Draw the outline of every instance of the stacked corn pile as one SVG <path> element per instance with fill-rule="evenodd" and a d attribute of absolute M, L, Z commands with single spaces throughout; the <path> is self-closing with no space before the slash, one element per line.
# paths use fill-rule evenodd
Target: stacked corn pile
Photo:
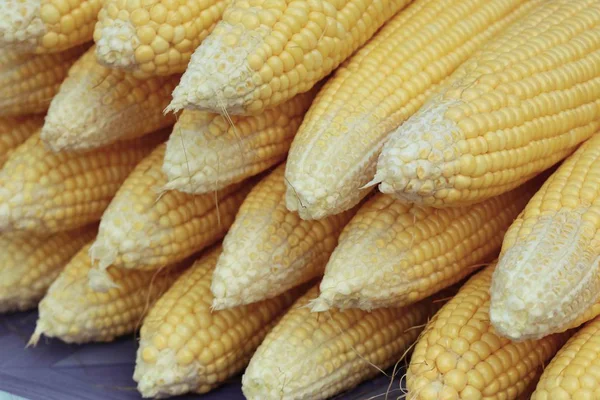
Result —
<path fill-rule="evenodd" d="M 34 346 L 43 335 L 74 343 L 105 342 L 140 330 L 134 378 L 143 397 L 168 397 L 190 392 L 205 393 L 243 370 L 242 389 L 248 399 L 327 399 L 410 358 L 405 381 L 407 399 L 600 399 L 600 135 L 600 25 L 600 0 L 73 0 L 0 0 L 0 259 L 0 312 L 39 308 L 39 318 L 29 344 Z"/>

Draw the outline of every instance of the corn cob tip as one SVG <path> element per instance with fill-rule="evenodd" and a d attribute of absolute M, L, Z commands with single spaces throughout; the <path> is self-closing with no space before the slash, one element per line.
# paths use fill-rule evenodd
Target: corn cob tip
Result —
<path fill-rule="evenodd" d="M 318 189 L 321 185 L 317 183 L 310 176 L 304 176 L 304 179 L 300 181 L 290 181 L 286 174 L 286 188 L 285 199 L 286 207 L 289 211 L 296 212 L 304 220 L 316 220 L 321 219 L 329 215 L 329 211 L 331 207 L 327 207 L 326 204 L 334 204 L 338 197 L 334 195 L 324 199 L 325 192 Z"/>
<path fill-rule="evenodd" d="M 94 34 L 96 38 L 96 56 L 99 63 L 109 68 L 128 69 L 132 68 L 136 64 L 135 57 L 135 49 L 140 46 L 140 42 L 136 33 L 136 29 L 129 20 L 125 21 L 119 19 L 115 19 L 109 24 L 97 24 L 97 28 Z"/>
<path fill-rule="evenodd" d="M 52 13 L 56 11 L 55 7 L 51 5 L 42 8 L 40 0 L 31 0 L 19 1 L 3 0 L 1 4 L 2 12 L 2 18 L 0 18 L 0 48 L 14 48 L 23 52 L 32 51 L 36 47 L 38 39 L 45 34 L 47 30 L 42 18 L 42 13 L 48 17 L 52 17 Z"/>
<path fill-rule="evenodd" d="M 38 319 L 34 332 L 31 336 L 29 340 L 26 345 L 26 348 L 32 347 L 36 347 L 42 334 L 44 334 L 45 329 L 43 321 L 42 321 Z"/>

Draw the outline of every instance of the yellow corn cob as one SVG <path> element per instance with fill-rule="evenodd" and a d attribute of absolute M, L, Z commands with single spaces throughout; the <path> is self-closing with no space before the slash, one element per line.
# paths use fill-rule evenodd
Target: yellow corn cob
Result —
<path fill-rule="evenodd" d="M 406 200 L 439 207 L 461 205 L 480 201 L 512 189 L 569 155 L 580 143 L 591 136 L 600 126 L 600 40 L 600 3 L 596 0 L 549 0 L 497 36 L 458 69 L 440 91 L 390 137 L 379 158 L 376 175 L 371 184 L 381 182 L 380 190 Z"/>
<path fill-rule="evenodd" d="M 140 80 L 123 71 L 109 69 L 97 63 L 92 47 L 72 67 L 67 78 L 51 103 L 42 132 L 42 138 L 47 145 L 55 151 L 68 150 L 84 150 L 104 146 L 120 140 L 136 138 L 170 125 L 176 120 L 173 115 L 164 116 L 162 112 L 169 101 L 171 92 L 178 81 L 178 77 L 157 77 L 145 80 Z"/>
<path fill-rule="evenodd" d="M 176 2 L 165 0 L 151 0 L 143 2 L 125 2 L 117 0 L 105 0 L 103 7 L 100 11 L 94 33 L 94 39 L 97 44 L 96 53 L 100 62 L 109 67 L 128 70 L 137 77 L 144 78 L 159 75 L 167 75 L 184 72 L 193 51 L 212 30 L 221 17 L 230 0 L 184 0 Z"/>
<path fill-rule="evenodd" d="M 15 311 L 22 311 L 34 308 L 63 268 L 76 253 L 95 236 L 97 226 L 95 224 L 70 231 L 40 236 L 20 233 L 6 234 L 0 235 L 0 312 Z"/>
<path fill-rule="evenodd" d="M 496 334 L 489 321 L 489 290 L 494 266 L 490 266 L 473 277 L 463 286 L 456 296 L 439 311 L 425 329 L 415 348 L 407 374 L 408 400 L 459 399 L 511 400 L 518 398 L 538 375 L 544 365 L 567 340 L 571 332 L 551 335 L 536 341 L 513 342 Z"/>
<path fill-rule="evenodd" d="M 545 369 L 541 377 L 536 390 L 531 398 L 533 400 L 568 399 L 577 400 L 592 400 L 600 398 L 600 316 L 576 332 L 556 355 Z"/>
<path fill-rule="evenodd" d="M 252 190 L 242 205 L 231 228 L 227 234 L 223 243 L 223 252 L 219 260 L 213 277 L 211 289 L 215 298 L 213 304 L 214 309 L 229 308 L 262 300 L 276 296 L 295 286 L 322 275 L 327 260 L 337 244 L 338 235 L 355 212 L 345 212 L 320 221 L 305 221 L 285 208 L 284 196 L 285 192 L 284 173 L 285 165 L 282 164 Z"/>
<path fill-rule="evenodd" d="M 424 103 L 428 94 L 483 43 L 544 0 L 506 0 L 500 1 L 475 0 L 419 0 L 398 14 L 343 66 L 339 68 L 323 89 L 311 107 L 294 140 L 288 161 L 286 176 L 288 182 L 288 209 L 299 212 L 304 219 L 316 219 L 348 209 L 358 203 L 370 190 L 360 189 L 374 177 L 378 154 L 390 132 L 400 125 Z"/>
<path fill-rule="evenodd" d="M 19 146 L 32 135 L 42 127 L 44 120 L 44 115 L 31 115 L 33 116 L 12 117 L 0 118 L 0 168 L 2 167 L 8 158 L 14 151 Z"/>
<path fill-rule="evenodd" d="M 211 277 L 221 249 L 217 246 L 200 259 L 174 283 L 149 312 L 142 325 L 134 378 L 143 397 L 165 397 L 190 392 L 204 393 L 215 387 L 244 368 L 254 351 L 279 317 L 306 288 L 301 287 L 285 293 L 278 297 L 254 304 L 216 312 L 211 312 L 212 295 L 210 291 Z"/>
<path fill-rule="evenodd" d="M 86 44 L 59 53 L 39 55 L 22 54 L 7 50 L 0 50 L 0 116 L 14 116 L 46 112 L 53 96 L 57 93 L 61 83 L 65 78 L 70 67 L 81 55 L 87 49 Z"/>
<path fill-rule="evenodd" d="M 309 90 L 361 46 L 390 18 L 399 10 L 406 6 L 412 0 L 331 0 L 313 1 L 259 0 L 235 0 L 224 12 L 223 19 L 195 51 L 179 85 L 173 93 L 173 100 L 167 110 L 189 108 L 234 114 L 255 113 L 282 103 L 298 94 Z"/>
<path fill-rule="evenodd" d="M 536 338 L 564 329 L 600 299 L 600 135 L 596 134 L 565 161 L 534 196 L 518 219 L 514 221 L 504 239 L 502 253 L 492 284 L 491 319 L 498 332 L 513 339 Z M 591 319 L 596 315 L 587 315 Z"/>
<path fill-rule="evenodd" d="M 97 238 L 91 249 L 90 254 L 93 260 L 98 262 L 98 267 L 91 282 L 92 286 L 100 290 L 108 282 L 103 279 L 103 270 L 112 265 L 119 268 L 136 269 L 155 269 L 180 261 L 223 237 L 233 222 L 237 210 L 252 187 L 252 182 L 230 186 L 219 192 L 202 195 L 192 195 L 175 191 L 160 192 L 166 181 L 166 175 L 160 170 L 166 147 L 163 143 L 139 164 L 123 184 L 102 217 Z"/>
<path fill-rule="evenodd" d="M 314 90 L 295 97 L 289 101 L 275 108 L 267 110 L 256 116 L 234 116 L 230 118 L 201 111 L 185 110 L 179 118 L 168 141 L 163 168 L 169 180 L 165 187 L 190 193 L 204 193 L 220 189 L 263 171 L 283 160 L 299 125 L 315 94 Z"/>
<path fill-rule="evenodd" d="M 496 257 L 506 231 L 512 222 L 525 206 L 539 185 L 529 184 L 499 196 L 471 206 L 437 209 L 403 202 L 379 193 L 362 206 L 341 234 L 339 244 L 333 253 L 327 265 L 321 287 L 320 297 L 313 305 L 313 311 L 322 311 L 332 307 L 341 308 L 356 307 L 368 310 L 380 307 L 403 306 L 425 298 L 459 281 L 472 273 L 484 263 Z"/>
<path fill-rule="evenodd" d="M 160 133 L 154 134 L 142 139 L 123 142 L 85 153 L 54 153 L 46 148 L 37 132 L 15 150 L 10 156 L 0 171 L 0 232 L 15 231 L 27 231 L 42 234 L 73 229 L 98 220 L 121 184 L 139 161 L 164 139 L 164 135 Z"/>
<path fill-rule="evenodd" d="M 141 324 L 143 317 L 153 304 L 169 287 L 177 278 L 185 267 L 186 263 L 155 271 L 129 271 L 111 267 L 108 272 L 116 285 L 105 293 L 98 293 L 88 286 L 88 275 L 93 265 L 88 255 L 90 242 L 74 256 L 51 286 L 39 306 L 39 316 L 35 330 L 30 340 L 30 344 L 36 345 L 41 336 L 54 337 L 68 343 L 108 342 L 119 336 L 134 332 Z"/>
<path fill-rule="evenodd" d="M 325 399 L 357 385 L 362 381 L 381 373 L 380 371 L 399 361 L 417 338 L 428 320 L 444 302 L 428 299 L 405 308 L 383 308 L 370 312 L 355 309 L 342 311 L 334 310 L 325 314 L 311 313 L 307 305 L 318 296 L 318 285 L 315 286 L 299 299 L 266 337 L 252 358 L 242 380 L 242 389 L 246 398 L 250 400 L 277 399 L 286 400 L 307 399 L 316 400 Z"/>
<path fill-rule="evenodd" d="M 0 9 L 2 13 L 0 20 L 0 48 L 9 48 L 25 53 L 45 53 L 62 51 L 91 40 L 98 13 L 102 5 L 102 0 L 0 0 Z"/>

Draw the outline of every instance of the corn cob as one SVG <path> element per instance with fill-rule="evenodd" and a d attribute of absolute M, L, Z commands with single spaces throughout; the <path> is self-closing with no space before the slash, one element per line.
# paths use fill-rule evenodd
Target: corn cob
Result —
<path fill-rule="evenodd" d="M 61 0 L 0 0 L 0 9 L 2 13 L 0 20 L 0 48 L 9 48 L 25 53 L 46 53 L 62 51 L 91 40 L 98 13 L 102 5 L 102 0 L 72 0 L 68 2 Z"/>
<path fill-rule="evenodd" d="M 46 112 L 53 96 L 57 93 L 61 83 L 65 78 L 70 67 L 81 55 L 88 46 L 82 45 L 59 53 L 39 55 L 22 54 L 7 50 L 0 50 L 0 116 L 15 116 Z"/>
<path fill-rule="evenodd" d="M 298 94 L 309 90 L 361 46 L 390 18 L 399 10 L 406 6 L 412 0 L 333 0 L 311 1 L 259 0 L 235 0 L 224 12 L 223 19 L 195 51 L 179 85 L 173 93 L 173 100 L 167 110 L 177 110 L 189 108 L 234 114 L 256 113 L 284 102 Z"/>
<path fill-rule="evenodd" d="M 15 150 L 9 157 L 0 173 L 0 232 L 15 231 L 27 231 L 38 234 L 49 233 L 73 229 L 98 220 L 121 184 L 139 161 L 165 138 L 159 132 L 143 139 L 117 143 L 113 145 L 85 153 L 54 153 L 46 148 L 37 132 Z"/>
<path fill-rule="evenodd" d="M 412 117 L 391 135 L 379 158 L 374 184 L 381 181 L 380 190 L 406 200 L 439 207 L 474 203 L 510 190 L 572 153 L 579 144 L 591 136 L 600 126 L 600 46 L 600 3 L 596 0 L 549 0 L 504 31 L 460 67 L 438 92 Z"/>
<path fill-rule="evenodd" d="M 145 80 L 140 80 L 123 71 L 109 69 L 97 63 L 92 47 L 72 67 L 67 78 L 51 103 L 42 132 L 42 138 L 47 145 L 55 151 L 70 150 L 86 150 L 107 145 L 120 140 L 132 139 L 173 124 L 176 119 L 173 115 L 164 116 L 162 111 L 169 101 L 171 92 L 178 81 L 178 76 L 158 77 Z"/>
<path fill-rule="evenodd" d="M 135 77 L 144 78 L 159 75 L 167 75 L 184 72 L 193 51 L 212 30 L 222 15 L 230 0 L 187 0 L 176 2 L 164 0 L 150 0 L 143 3 L 137 2 L 126 2 L 115 0 L 105 0 L 103 7 L 100 11 L 94 33 L 94 39 L 97 44 L 96 53 L 100 62 L 108 67 L 129 70 Z"/>
<path fill-rule="evenodd" d="M 163 168 L 169 180 L 165 188 L 178 190 L 190 193 L 204 193 L 220 189 L 263 171 L 283 160 L 299 125 L 315 94 L 314 90 L 301 94 L 275 108 L 264 111 L 261 115 L 244 117 L 233 116 L 229 118 L 216 114 L 199 111 L 185 110 L 179 118 L 168 141 Z"/>
<path fill-rule="evenodd" d="M 97 225 L 90 225 L 75 230 L 48 235 L 39 236 L 21 233 L 0 235 L 0 312 L 23 311 L 36 307 L 48 288 L 71 258 L 88 242 L 94 237 Z"/>
<path fill-rule="evenodd" d="M 307 305 L 318 296 L 318 285 L 315 286 L 299 299 L 266 337 L 252 358 L 242 380 L 242 389 L 246 398 L 250 400 L 272 399 L 291 400 L 309 399 L 314 400 L 325 399 L 357 385 L 362 381 L 374 376 L 401 359 L 419 335 L 428 320 L 444 302 L 428 299 L 405 308 L 383 308 L 370 312 L 355 309 L 342 311 L 334 310 L 326 314 L 311 313 Z"/>
<path fill-rule="evenodd" d="M 349 211 L 318 221 L 303 221 L 298 215 L 287 210 L 284 203 L 285 185 L 283 178 L 285 166 L 283 163 L 252 190 L 242 205 L 231 228 L 227 234 L 223 243 L 223 252 L 219 259 L 213 277 L 211 289 L 215 298 L 213 304 L 214 309 L 222 309 L 255 302 L 276 296 L 295 286 L 322 275 L 327 260 L 337 244 L 337 236 L 355 212 Z"/>
<path fill-rule="evenodd" d="M 279 317 L 303 291 L 303 287 L 292 290 L 276 298 L 254 304 L 211 313 L 212 295 L 210 291 L 211 277 L 221 249 L 217 246 L 200 259 L 174 283 L 170 289 L 151 310 L 142 325 L 134 378 L 143 397 L 165 397 L 190 392 L 204 393 L 210 390 L 238 372 L 246 365 L 254 351 Z"/>
<path fill-rule="evenodd" d="M 39 316 L 36 327 L 29 344 L 36 345 L 42 334 L 48 337 L 54 337 L 68 343 L 109 342 L 122 335 L 134 332 L 141 324 L 143 317 L 155 301 L 165 292 L 189 263 L 184 263 L 157 271 L 129 271 L 111 267 L 108 272 L 116 285 L 105 293 L 98 293 L 88 286 L 88 275 L 93 265 L 88 255 L 91 242 L 87 243 L 72 259 L 51 286 L 39 306 Z"/>
<path fill-rule="evenodd" d="M 414 400 L 447 399 L 485 399 L 510 400 L 518 398 L 538 375 L 544 365 L 567 340 L 571 332 L 555 334 L 536 341 L 513 342 L 498 335 L 489 322 L 489 291 L 494 266 L 490 266 L 473 277 L 463 286 L 456 296 L 439 311 L 425 329 L 415 348 L 407 374 L 408 399 Z"/>
<path fill-rule="evenodd" d="M 564 399 L 583 400 L 591 400 L 600 398 L 600 316 L 587 324 L 571 337 L 567 343 L 563 346 L 545 369 L 531 399 L 536 400 Z"/>
<path fill-rule="evenodd" d="M 0 169 L 9 157 L 14 151 L 19 146 L 32 135 L 42 127 L 44 120 L 44 115 L 32 115 L 28 116 L 0 118 Z"/>
<path fill-rule="evenodd" d="M 399 13 L 378 32 L 371 41 L 335 72 L 312 105 L 294 140 L 288 161 L 286 177 L 289 182 L 287 203 L 290 210 L 297 211 L 304 219 L 316 219 L 348 209 L 358 203 L 370 190 L 362 189 L 374 176 L 377 158 L 386 139 L 392 130 L 400 125 L 424 103 L 428 94 L 483 43 L 530 10 L 543 0 L 526 1 L 520 0 L 493 1 L 483 0 L 458 0 L 449 5 L 447 0 L 418 0 L 404 11 Z"/>
<path fill-rule="evenodd" d="M 93 270 L 94 278 L 90 283 L 99 290 L 107 283 L 110 287 L 110 282 L 104 279 L 103 272 L 110 265 L 120 268 L 135 269 L 155 269 L 177 262 L 214 243 L 223 237 L 233 222 L 237 210 L 250 190 L 253 183 L 233 185 L 219 192 L 196 196 L 175 191 L 159 193 L 167 179 L 160 169 L 166 146 L 162 144 L 138 165 L 124 183 L 102 217 L 97 238 L 91 249 L 90 254 L 93 260 L 98 262 L 98 269 Z"/>
<path fill-rule="evenodd" d="M 537 338 L 564 329 L 593 305 L 600 301 L 600 178 L 600 135 L 595 135 L 582 146 L 549 178 L 528 204 L 523 213 L 511 226 L 504 239 L 501 257 L 493 281 L 492 289 L 491 314 L 492 323 L 499 333 L 513 339 Z M 596 315 L 587 315 L 591 319 Z"/>
<path fill-rule="evenodd" d="M 473 272 L 484 263 L 496 257 L 506 230 L 525 206 L 539 185 L 529 184 L 499 196 L 471 206 L 437 209 L 403 202 L 379 193 L 369 200 L 358 212 L 341 234 L 339 244 L 333 253 L 327 265 L 319 299 L 313 303 L 313 311 L 322 311 L 332 307 L 341 308 L 356 307 L 368 310 L 380 307 L 404 306 L 425 298 L 459 281 Z"/>

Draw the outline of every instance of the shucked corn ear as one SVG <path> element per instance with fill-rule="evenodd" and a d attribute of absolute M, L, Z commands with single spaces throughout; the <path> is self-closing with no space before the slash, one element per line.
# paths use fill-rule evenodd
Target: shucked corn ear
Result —
<path fill-rule="evenodd" d="M 388 135 L 416 111 L 425 101 L 428 94 L 483 43 L 542 1 L 509 0 L 505 1 L 471 0 L 417 0 L 405 10 L 399 13 L 345 64 L 339 68 L 321 91 L 309 111 L 294 140 L 288 161 L 286 177 L 289 182 L 287 204 L 290 209 L 299 212 L 303 218 L 316 219 L 348 209 L 358 203 L 370 190 L 360 189 L 374 177 L 377 158 Z"/>
<path fill-rule="evenodd" d="M 19 146 L 42 127 L 44 120 L 44 115 L 31 115 L 29 116 L 0 118 L 0 168 L 2 167 L 8 158 L 14 151 Z"/>
<path fill-rule="evenodd" d="M 42 140 L 55 151 L 66 150 L 84 150 L 104 146 L 119 140 L 132 139 L 171 125 L 176 120 L 173 115 L 163 115 L 162 111 L 169 102 L 171 92 L 178 81 L 178 77 L 157 77 L 144 80 L 140 80 L 123 71 L 109 69 L 97 63 L 93 46 L 69 69 L 69 75 L 51 103 L 42 132 Z"/>
<path fill-rule="evenodd" d="M 13 116 L 45 112 L 67 74 L 70 66 L 81 56 L 88 46 L 82 45 L 59 53 L 40 55 L 22 54 L 8 50 L 0 50 L 0 116 Z"/>
<path fill-rule="evenodd" d="M 143 2 L 124 2 L 116 0 L 105 0 L 103 7 L 100 11 L 94 33 L 94 39 L 97 44 L 96 53 L 100 62 L 109 67 L 128 70 L 138 77 L 146 78 L 152 76 L 179 73 L 184 71 L 193 51 L 210 32 L 221 17 L 230 0 L 187 0 L 176 2 L 161 0 L 151 0 Z"/>
<path fill-rule="evenodd" d="M 39 306 L 39 316 L 35 330 L 29 344 L 36 344 L 42 334 L 48 337 L 55 337 L 69 343 L 108 342 L 119 336 L 134 332 L 141 324 L 143 317 L 155 301 L 164 293 L 180 274 L 185 267 L 186 263 L 157 271 L 134 271 L 111 268 L 108 272 L 116 285 L 105 293 L 96 292 L 88 286 L 88 274 L 93 266 L 88 254 L 90 243 L 88 243 L 72 259 L 51 286 Z"/>
<path fill-rule="evenodd" d="M 46 235 L 33 235 L 26 233 L 0 234 L 0 312 L 15 311 L 22 311 L 34 308 L 63 268 L 76 253 L 95 236 L 97 226 L 93 224 L 85 227 L 69 231 Z"/>
<path fill-rule="evenodd" d="M 296 96 L 287 102 L 255 116 L 233 116 L 229 118 L 218 114 L 213 114 L 202 111 L 185 110 L 179 118 L 168 141 L 163 168 L 169 180 L 165 187 L 190 193 L 204 193 L 220 189 L 263 171 L 276 164 L 284 159 L 298 127 L 315 94 L 314 90 Z"/>
<path fill-rule="evenodd" d="M 235 217 L 237 210 L 250 190 L 253 182 L 229 186 L 220 192 L 201 195 L 192 195 L 176 191 L 160 192 L 167 180 L 161 168 L 166 145 L 162 144 L 139 164 L 123 184 L 108 207 L 101 220 L 98 235 L 90 251 L 91 258 L 98 263 L 97 274 L 91 283 L 95 287 L 99 289 L 104 286 L 102 271 L 111 265 L 119 268 L 136 269 L 156 269 L 181 260 L 212 244 L 224 236 Z"/>
<path fill-rule="evenodd" d="M 407 374 L 408 399 L 415 400 L 452 399 L 487 399 L 508 400 L 517 399 L 540 373 L 545 364 L 568 339 L 570 332 L 551 335 L 536 341 L 513 342 L 498 335 L 490 324 L 489 317 L 489 290 L 494 266 L 490 266 L 470 279 L 461 289 L 434 317 L 429 323 L 415 347 Z"/>
<path fill-rule="evenodd" d="M 212 295 L 210 291 L 211 277 L 220 252 L 219 245 L 194 263 L 157 302 L 145 319 L 141 329 L 134 378 L 143 397 L 167 397 L 189 392 L 204 393 L 215 387 L 244 368 L 256 348 L 280 316 L 306 288 L 301 287 L 285 293 L 278 297 L 258 303 L 215 312 L 211 312 Z"/>
<path fill-rule="evenodd" d="M 255 113 L 282 103 L 298 94 L 309 90 L 368 40 L 393 15 L 408 4 L 411 0 L 324 0 L 320 1 L 252 0 L 234 0 L 224 13 L 223 19 L 195 51 L 179 85 L 173 93 L 173 100 L 167 109 L 176 111 L 183 108 L 189 108 L 234 114 Z"/>
<path fill-rule="evenodd" d="M 592 400 L 600 397 L 600 318 L 596 318 L 587 324 L 572 336 L 556 355 L 545 369 L 531 398 L 533 400 L 567 399 L 578 400 Z"/>
<path fill-rule="evenodd" d="M 403 306 L 425 298 L 459 281 L 477 270 L 482 264 L 495 258 L 503 240 L 504 234 L 512 222 L 523 209 L 539 185 L 528 184 L 486 201 L 470 206 L 440 209 L 403 202 L 381 193 L 377 194 L 358 210 L 357 214 L 342 232 L 339 243 L 328 262 L 320 289 L 320 298 L 313 303 L 313 309 L 322 311 L 331 307 L 356 307 L 368 310 L 379 307 Z"/>
<path fill-rule="evenodd" d="M 510 190 L 569 155 L 583 141 L 590 137 L 600 126 L 600 22 L 600 2 L 593 0 L 549 0 L 497 36 L 458 69 L 440 91 L 411 118 L 391 135 L 379 158 L 374 184 L 381 181 L 380 190 L 406 200 L 441 207 L 477 202 Z"/>
<path fill-rule="evenodd" d="M 288 211 L 285 207 L 284 196 L 285 192 L 284 173 L 285 166 L 283 163 L 254 188 L 244 201 L 231 228 L 224 239 L 223 250 L 213 276 L 211 289 L 215 298 L 213 304 L 214 309 L 229 308 L 243 304 L 247 304 L 276 296 L 295 286 L 308 281 L 322 274 L 328 258 L 336 246 L 339 233 L 355 212 L 349 211 L 318 221 L 304 221 L 295 213 Z"/>
<path fill-rule="evenodd" d="M 98 13 L 102 5 L 102 0 L 0 0 L 0 10 L 2 10 L 2 17 L 0 21 L 0 48 L 9 48 L 25 53 L 45 53 L 62 51 L 91 40 Z"/>
<path fill-rule="evenodd" d="M 318 296 L 318 285 L 315 286 L 299 299 L 266 337 L 252 358 L 242 380 L 242 389 L 247 399 L 252 400 L 274 399 L 289 400 L 309 399 L 313 400 L 326 399 L 355 386 L 364 380 L 377 375 L 384 369 L 401 360 L 418 336 L 430 317 L 443 305 L 443 301 L 436 301 L 431 298 L 404 308 L 382 308 L 370 312 L 354 309 L 341 311 L 335 310 L 325 314 L 311 313 L 307 305 Z"/>
<path fill-rule="evenodd" d="M 536 338 L 564 329 L 600 300 L 600 135 L 597 134 L 581 146 L 572 156 L 567 159 L 534 196 L 520 216 L 514 222 L 507 233 L 503 243 L 502 253 L 494 276 L 492 288 L 491 315 L 492 322 L 498 332 L 513 339 Z M 587 315 L 590 320 L 595 315 Z"/>
<path fill-rule="evenodd" d="M 123 142 L 84 153 L 54 153 L 46 148 L 37 132 L 15 150 L 9 157 L 0 172 L 0 232 L 13 231 L 27 231 L 38 234 L 48 233 L 73 229 L 98 220 L 121 184 L 136 164 L 165 137 L 159 133 L 141 139 Z"/>

